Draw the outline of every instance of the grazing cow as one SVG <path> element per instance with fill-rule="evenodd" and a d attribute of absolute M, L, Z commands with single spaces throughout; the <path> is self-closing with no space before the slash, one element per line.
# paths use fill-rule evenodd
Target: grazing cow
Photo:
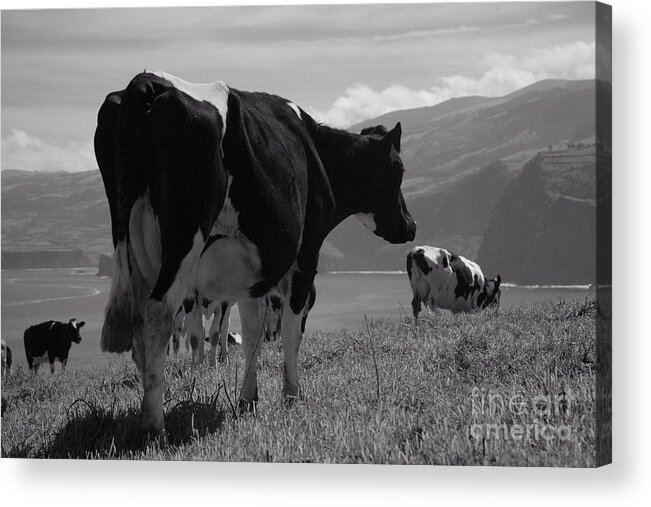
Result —
<path fill-rule="evenodd" d="M 496 279 L 485 279 L 481 269 L 477 264 L 461 256 L 451 253 L 444 249 L 427 246 L 421 246 L 413 249 L 407 256 L 407 270 L 413 293 L 412 306 L 414 317 L 417 318 L 423 303 L 432 310 L 436 308 L 448 309 L 455 313 L 467 312 L 492 306 L 499 306 L 501 277 L 498 275 Z"/>
<path fill-rule="evenodd" d="M 228 347 L 232 344 L 237 344 L 234 333 L 229 332 L 231 309 L 234 303 L 233 301 L 227 301 L 213 302 L 209 299 L 204 297 L 201 309 L 205 319 L 209 320 L 212 316 L 212 320 L 208 334 L 205 340 L 210 343 L 210 347 L 208 355 L 209 365 L 216 366 L 216 352 L 219 344 L 219 354 L 218 359 L 220 363 L 226 362 L 228 357 Z"/>
<path fill-rule="evenodd" d="M 142 377 L 144 390 L 141 414 L 142 429 L 164 435 L 163 399 L 165 352 L 177 309 L 189 294 L 215 301 L 237 301 L 242 323 L 242 340 L 246 363 L 239 404 L 244 409 L 253 409 L 258 399 L 256 363 L 261 346 L 264 310 L 259 301 L 282 284 L 288 289 L 281 295 L 287 303 L 282 320 L 282 344 L 284 352 L 283 395 L 288 402 L 299 397 L 297 358 L 302 335 L 301 323 L 317 268 L 319 251 L 328 233 L 345 218 L 356 215 L 368 229 L 393 244 L 413 241 L 417 227 L 408 212 L 400 188 L 404 171 L 400 156 L 401 124 L 384 134 L 359 135 L 321 125 L 293 103 L 275 95 L 235 90 L 220 82 L 204 84 L 190 83 L 159 71 L 137 75 L 124 90 L 110 93 L 99 111 L 95 142 L 95 151 L 109 203 L 116 263 L 101 339 L 102 350 L 116 352 L 130 350 Z"/>
<path fill-rule="evenodd" d="M 3 338 L 1 341 L 1 372 L 2 376 L 11 372 L 12 362 L 12 353 L 11 349 L 7 344 Z"/>
<path fill-rule="evenodd" d="M 60 360 L 64 372 L 67 363 L 69 351 L 73 342 L 77 344 L 81 343 L 80 328 L 84 326 L 85 322 L 72 319 L 67 323 L 52 320 L 29 327 L 24 333 L 24 343 L 27 362 L 30 370 L 37 374 L 41 363 L 49 362 L 51 374 L 55 371 L 54 360 Z"/>
<path fill-rule="evenodd" d="M 186 352 L 190 349 L 189 339 L 187 338 L 186 323 L 186 316 L 183 306 L 177 312 L 174 318 L 174 321 L 172 337 L 172 351 L 175 356 L 177 356 L 180 350 L 181 342 L 185 337 L 185 344 Z M 169 348 L 168 350 L 168 356 L 169 354 Z"/>
<path fill-rule="evenodd" d="M 182 309 L 185 315 L 185 326 L 192 352 L 192 364 L 193 368 L 202 363 L 205 357 L 204 341 L 210 342 L 210 349 L 208 355 L 210 365 L 215 367 L 216 361 L 215 357 L 218 344 L 220 349 L 219 361 L 224 363 L 227 353 L 229 320 L 232 303 L 228 302 L 215 303 L 204 297 L 201 304 L 197 301 L 197 293 L 184 299 Z M 212 318 L 210 333 L 206 338 L 205 322 Z"/>

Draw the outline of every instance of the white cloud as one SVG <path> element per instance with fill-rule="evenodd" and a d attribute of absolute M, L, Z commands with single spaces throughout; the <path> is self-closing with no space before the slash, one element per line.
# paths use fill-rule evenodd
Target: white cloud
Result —
<path fill-rule="evenodd" d="M 530 51 L 520 56 L 498 53 L 489 54 L 481 61 L 487 69 L 480 77 L 471 77 L 459 75 L 446 76 L 439 79 L 437 84 L 426 89 L 413 89 L 397 84 L 378 91 L 364 84 L 355 84 L 347 88 L 345 95 L 337 98 L 329 109 L 324 111 L 312 108 L 309 111 L 319 120 L 336 127 L 347 127 L 363 120 L 379 116 L 388 112 L 401 109 L 430 106 L 453 97 L 471 95 L 502 96 L 540 80 L 549 78 L 568 79 L 595 79 L 595 42 L 577 41 Z"/>
<path fill-rule="evenodd" d="M 11 133 L 8 137 L 1 140 L 2 169 L 15 169 L 41 171 L 56 171 L 63 170 L 71 172 L 86 171 L 97 167 L 92 147 L 72 144 L 65 146 L 60 146 L 52 144 L 32 136 L 21 130 L 12 129 Z"/>
<path fill-rule="evenodd" d="M 364 84 L 355 84 L 347 89 L 345 95 L 336 99 L 331 108 L 326 111 L 321 111 L 309 107 L 309 112 L 319 120 L 336 127 L 346 127 L 365 119 L 376 117 L 391 111 L 433 105 L 450 97 L 433 90 L 413 90 L 401 85 L 393 85 L 380 91 L 376 91 Z"/>

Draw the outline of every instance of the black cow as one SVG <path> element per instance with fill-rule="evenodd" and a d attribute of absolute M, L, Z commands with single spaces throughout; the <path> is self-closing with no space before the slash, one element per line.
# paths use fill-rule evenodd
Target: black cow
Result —
<path fill-rule="evenodd" d="M 12 364 L 12 353 L 11 349 L 3 339 L 1 341 L 1 372 L 2 376 L 11 372 Z"/>
<path fill-rule="evenodd" d="M 80 328 L 86 325 L 84 321 L 77 322 L 74 318 L 67 323 L 52 320 L 29 327 L 24 333 L 24 343 L 27 362 L 30 370 L 36 375 L 41 364 L 49 361 L 51 374 L 55 371 L 54 360 L 60 360 L 64 372 L 67 362 L 70 348 L 73 342 L 77 344 L 81 343 Z"/>
<path fill-rule="evenodd" d="M 133 358 L 143 377 L 142 428 L 157 433 L 163 431 L 163 393 L 165 353 L 176 312 L 188 294 L 217 301 L 237 301 L 242 323 L 242 342 L 247 363 L 239 405 L 251 409 L 258 400 L 256 364 L 264 332 L 259 300 L 286 285 L 282 330 L 284 357 L 283 393 L 287 402 L 299 397 L 297 358 L 302 335 L 301 326 L 311 287 L 316 275 L 319 251 L 328 233 L 348 216 L 355 215 L 377 235 L 394 244 L 414 240 L 416 227 L 406 207 L 400 188 L 404 171 L 400 156 L 401 124 L 390 131 L 359 135 L 321 125 L 294 104 L 278 96 L 229 88 L 224 83 L 194 84 L 162 72 L 138 74 L 125 89 L 109 94 L 99 112 L 94 147 L 109 202 L 116 259 L 113 285 L 102 331 L 102 350 L 116 352 L 131 350 Z"/>

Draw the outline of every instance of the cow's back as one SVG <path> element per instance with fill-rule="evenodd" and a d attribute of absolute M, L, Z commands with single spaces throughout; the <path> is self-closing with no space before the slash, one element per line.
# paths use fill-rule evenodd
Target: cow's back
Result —
<path fill-rule="evenodd" d="M 24 344 L 26 353 L 34 357 L 42 356 L 47 352 L 50 345 L 56 323 L 57 322 L 52 320 L 31 326 L 24 331 Z"/>

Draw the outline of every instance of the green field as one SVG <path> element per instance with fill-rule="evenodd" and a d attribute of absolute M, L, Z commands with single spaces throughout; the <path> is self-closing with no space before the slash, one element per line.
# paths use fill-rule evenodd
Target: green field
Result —
<path fill-rule="evenodd" d="M 137 427 L 142 388 L 131 359 L 57 374 L 42 373 L 35 379 L 20 369 L 2 382 L 2 396 L 8 406 L 2 421 L 2 457 L 13 457 L 302 462 L 482 465 L 595 466 L 595 388 L 598 365 L 595 356 L 596 305 L 593 300 L 555 301 L 467 315 L 427 314 L 416 325 L 408 315 L 392 320 L 371 320 L 359 329 L 306 333 L 298 360 L 304 398 L 289 408 L 281 402 L 282 354 L 278 344 L 266 344 L 259 360 L 260 403 L 255 414 L 239 415 L 234 409 L 243 374 L 242 351 L 233 349 L 230 364 L 213 369 L 204 364 L 193 376 L 187 359 L 170 359 L 167 366 L 166 425 L 170 444 L 164 447 L 143 437 Z"/>

